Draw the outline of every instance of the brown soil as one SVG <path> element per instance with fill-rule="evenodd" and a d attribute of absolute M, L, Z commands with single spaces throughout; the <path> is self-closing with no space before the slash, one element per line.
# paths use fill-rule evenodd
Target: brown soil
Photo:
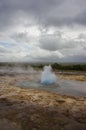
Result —
<path fill-rule="evenodd" d="M 35 89 L 25 89 L 17 88 L 15 85 L 14 87 L 14 82 L 26 79 L 31 80 L 38 78 L 38 75 L 34 75 L 34 77 L 30 75 L 31 76 L 25 75 L 24 74 L 22 75 L 10 76 L 6 75 L 0 76 L 0 130 L 86 130 L 86 97 L 82 97 L 78 98 L 70 96 L 55 94 L 53 93 Z M 86 81 L 86 76 L 82 75 L 63 75 L 59 74 L 59 77 L 64 79 L 68 79 L 75 80 Z"/>

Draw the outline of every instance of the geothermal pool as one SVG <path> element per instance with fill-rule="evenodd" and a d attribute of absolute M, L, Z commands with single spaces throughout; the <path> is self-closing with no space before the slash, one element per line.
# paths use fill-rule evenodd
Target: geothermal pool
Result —
<path fill-rule="evenodd" d="M 28 89 L 29 88 L 39 89 L 53 92 L 60 94 L 74 96 L 86 96 L 86 82 L 77 81 L 69 80 L 61 80 L 59 79 L 56 83 L 47 85 L 42 84 L 38 81 L 29 81 L 25 80 L 16 82 L 15 84 L 17 87 L 26 88 Z"/>
<path fill-rule="evenodd" d="M 86 96 L 86 82 L 83 82 L 71 80 L 63 80 L 57 79 L 56 75 L 52 72 L 52 69 L 50 65 L 49 66 L 45 66 L 41 74 L 40 80 L 39 81 L 35 80 L 37 81 L 32 80 L 34 81 L 29 81 L 25 80 L 16 82 L 15 85 L 22 88 L 33 88 L 38 89 L 45 90 L 53 92 L 60 94 L 66 95 L 77 96 Z"/>

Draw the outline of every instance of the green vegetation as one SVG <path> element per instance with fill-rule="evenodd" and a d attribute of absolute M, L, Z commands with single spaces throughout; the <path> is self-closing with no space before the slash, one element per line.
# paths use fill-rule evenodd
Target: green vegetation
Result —
<path fill-rule="evenodd" d="M 55 70 L 62 70 L 69 71 L 67 70 L 78 71 L 86 71 L 86 64 L 62 64 L 54 63 L 53 65 L 52 63 L 52 68 Z"/>
<path fill-rule="evenodd" d="M 67 71 L 86 71 L 86 64 L 63 64 L 65 63 L 62 64 L 55 63 L 51 64 L 51 65 L 53 69 L 54 70 Z M 3 62 L 5 63 L 0 63 L 0 67 L 21 67 L 26 70 L 30 67 L 32 67 L 37 70 L 42 69 L 44 69 L 42 68 L 46 65 L 50 65 L 47 63 L 48 64 L 44 63 L 13 63 Z"/>
<path fill-rule="evenodd" d="M 62 64 L 55 63 L 51 64 L 53 70 L 57 70 L 66 71 L 86 71 L 86 64 Z M 36 69 L 38 68 L 39 69 L 43 69 L 43 67 L 47 64 L 35 64 L 31 65 L 31 66 Z M 48 63 L 47 65 L 49 65 Z"/>

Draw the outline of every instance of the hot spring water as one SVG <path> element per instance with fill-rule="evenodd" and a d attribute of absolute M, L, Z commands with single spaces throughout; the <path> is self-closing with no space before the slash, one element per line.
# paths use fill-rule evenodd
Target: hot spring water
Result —
<path fill-rule="evenodd" d="M 54 73 L 53 74 L 52 69 L 50 65 L 49 66 L 45 66 L 41 76 L 41 84 L 47 85 L 52 84 L 56 82 L 56 77 Z"/>
<path fill-rule="evenodd" d="M 83 82 L 71 80 L 67 80 L 59 79 L 58 77 L 58 81 L 56 76 L 52 71 L 52 70 L 51 66 L 45 66 L 41 74 L 41 76 L 38 74 L 38 77 L 41 77 L 40 80 L 37 79 L 33 80 L 27 80 L 19 81 L 15 83 L 15 86 L 18 86 L 22 88 L 33 88 L 45 90 L 51 91 L 57 93 L 61 94 L 65 95 L 64 94 L 68 95 L 79 96 L 86 96 L 86 82 Z M 34 78 L 34 74 L 33 72 L 33 76 Z M 30 74 L 29 75 L 30 77 Z"/>

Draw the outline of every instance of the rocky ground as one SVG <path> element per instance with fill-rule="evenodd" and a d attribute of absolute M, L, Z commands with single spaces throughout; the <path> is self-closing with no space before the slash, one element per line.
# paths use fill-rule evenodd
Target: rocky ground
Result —
<path fill-rule="evenodd" d="M 38 78 L 38 75 L 36 74 L 28 76 L 27 74 L 20 74 L 18 75 L 1 75 L 0 78 L 0 130 L 86 130 L 86 97 L 75 97 L 63 95 L 61 95 L 45 91 L 34 89 L 23 89 L 19 88 L 14 85 L 16 81 L 20 81 L 25 79 L 29 80 L 33 80 L 36 78 Z M 58 74 L 59 78 L 79 80 L 82 81 L 82 80 L 86 81 L 86 76 L 84 75 L 71 75 L 73 76 Z"/>

